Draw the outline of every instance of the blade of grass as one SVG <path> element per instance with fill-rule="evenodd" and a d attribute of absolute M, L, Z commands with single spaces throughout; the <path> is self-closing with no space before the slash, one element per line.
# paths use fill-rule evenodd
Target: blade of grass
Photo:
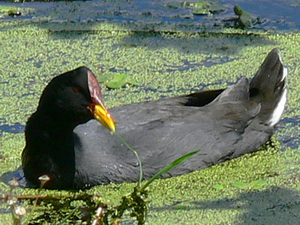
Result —
<path fill-rule="evenodd" d="M 77 209 L 78 211 L 79 206 L 76 207 L 64 218 L 63 219 L 60 223 L 59 225 L 64 225 L 69 218 L 76 212 Z"/>
<path fill-rule="evenodd" d="M 143 174 L 142 163 L 136 150 L 131 147 L 122 136 L 120 136 L 117 132 L 113 133 L 118 137 L 121 142 L 131 151 L 133 152 L 136 157 L 138 161 L 139 167 L 139 178 L 138 187 L 141 183 L 143 178 Z"/>
<path fill-rule="evenodd" d="M 155 179 L 159 178 L 162 174 L 166 173 L 172 169 L 186 160 L 191 157 L 195 154 L 199 152 L 201 150 L 197 150 L 189 153 L 175 160 L 171 163 L 165 167 L 157 173 L 149 180 L 144 184 L 140 190 L 140 192 L 144 191 Z"/>

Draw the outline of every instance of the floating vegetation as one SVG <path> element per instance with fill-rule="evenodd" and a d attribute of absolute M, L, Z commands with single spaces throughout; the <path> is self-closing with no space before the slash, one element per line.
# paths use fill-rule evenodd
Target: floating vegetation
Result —
<path fill-rule="evenodd" d="M 249 27 L 253 26 L 253 21 L 254 23 L 255 19 L 253 19 L 250 13 L 244 10 L 242 10 L 240 6 L 236 5 L 234 7 L 234 11 L 237 16 L 238 14 L 238 20 L 237 18 L 238 23 L 240 26 L 246 28 L 244 27 Z"/>
<path fill-rule="evenodd" d="M 266 180 L 258 179 L 260 180 L 255 180 L 250 182 L 246 182 L 238 181 L 232 184 L 235 187 L 241 189 L 252 189 L 256 190 L 260 189 L 266 185 L 267 185 L 267 181 Z"/>
<path fill-rule="evenodd" d="M 135 79 L 134 79 L 128 74 L 119 73 L 115 73 L 109 72 L 111 73 L 106 73 L 98 77 L 98 81 L 102 84 L 111 89 L 115 89 L 124 87 L 130 85 L 136 85 L 138 84 Z"/>
<path fill-rule="evenodd" d="M 238 5 L 236 5 L 232 8 L 225 6 L 220 5 L 213 2 L 207 1 L 201 1 L 197 2 L 173 2 L 167 3 L 167 7 L 176 9 L 181 8 L 189 8 L 191 9 L 191 13 L 196 16 L 207 16 L 225 12 L 224 14 L 228 13 L 233 9 L 234 13 L 239 17 L 227 17 L 223 18 L 221 23 L 216 23 L 215 25 L 223 26 L 228 27 L 239 28 L 243 28 L 241 29 L 252 27 L 260 22 L 260 19 L 258 18 L 253 17 L 249 12 L 244 10 Z M 224 17 L 224 15 L 222 16 L 221 14 L 220 18 Z M 211 18 L 206 20 L 209 20 L 213 17 L 209 17 Z M 217 17 L 214 17 L 215 21 Z M 232 22 L 229 25 L 228 22 Z"/>
<path fill-rule="evenodd" d="M 225 11 L 225 7 L 215 3 L 208 1 L 200 1 L 198 2 L 171 2 L 167 3 L 167 6 L 170 8 L 178 9 L 179 8 L 191 8 L 192 10 L 192 14 L 195 15 L 208 15 L 217 13 Z"/>
<path fill-rule="evenodd" d="M 148 208 L 147 202 L 148 192 L 147 187 L 162 175 L 168 172 L 175 167 L 199 152 L 200 151 L 194 151 L 183 156 L 175 160 L 157 173 L 142 185 L 141 182 L 143 176 L 141 171 L 139 181 L 131 193 L 124 195 L 119 205 L 113 206 L 101 202 L 101 198 L 96 195 L 91 195 L 84 192 L 69 193 L 71 195 L 62 197 L 58 195 L 41 194 L 42 189 L 45 184 L 51 180 L 47 175 L 40 176 L 41 188 L 37 189 L 37 194 L 33 195 L 17 195 L 14 190 L 19 186 L 18 182 L 14 179 L 9 182 L 10 189 L 8 193 L 1 196 L 0 200 L 4 201 L 10 209 L 12 216 L 13 224 L 18 225 L 26 224 L 30 222 L 41 224 L 50 222 L 53 224 L 57 224 L 60 220 L 59 224 L 63 224 L 67 222 L 72 222 L 76 221 L 82 223 L 82 219 L 89 223 L 92 222 L 93 225 L 100 224 L 119 224 L 125 212 L 129 210 L 130 212 L 130 216 L 135 218 L 139 225 L 145 224 Z M 23 218 L 26 214 L 26 208 L 18 202 L 22 200 L 29 200 L 33 201 L 32 207 L 27 216 L 28 221 L 24 222 Z M 53 209 L 51 211 L 47 210 L 37 216 L 33 216 L 37 210 L 37 206 L 42 204 Z M 126 144 L 131 151 L 132 148 L 121 138 L 120 140 Z M 92 215 L 96 210 L 96 216 Z M 140 160 L 139 162 L 140 167 L 142 167 Z M 97 201 L 100 201 L 97 207 Z"/>
<path fill-rule="evenodd" d="M 239 181 L 234 182 L 231 186 L 232 186 L 239 189 L 252 190 L 257 190 L 261 189 L 268 184 L 266 180 L 262 179 L 257 179 L 259 180 L 254 180 L 249 182 Z M 224 185 L 220 184 L 214 184 L 212 187 L 217 190 L 223 190 L 227 188 Z"/>
<path fill-rule="evenodd" d="M 188 2 L 184 3 L 183 7 L 184 6 L 187 6 L 192 8 L 192 14 L 197 15 L 207 15 L 219 13 L 225 11 L 225 7 L 211 2 L 201 1 L 199 2 L 190 3 Z"/>
<path fill-rule="evenodd" d="M 6 17 L 9 16 L 13 17 L 20 16 L 21 14 L 21 9 L 19 8 L 14 7 L 10 6 L 6 6 L 0 5 L 0 18 Z"/>

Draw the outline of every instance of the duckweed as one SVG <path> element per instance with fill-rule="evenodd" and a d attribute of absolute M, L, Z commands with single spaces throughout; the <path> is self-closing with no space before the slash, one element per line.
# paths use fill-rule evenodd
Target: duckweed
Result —
<path fill-rule="evenodd" d="M 40 94 L 47 83 L 56 75 L 82 65 L 88 66 L 100 78 L 104 72 L 128 73 L 139 84 L 121 89 L 103 89 L 106 105 L 110 107 L 139 101 L 155 99 L 165 96 L 172 96 L 189 93 L 194 90 L 222 88 L 235 81 L 242 76 L 252 77 L 268 52 L 275 47 L 279 47 L 283 59 L 289 70 L 289 99 L 288 106 L 275 136 L 283 144 L 276 143 L 276 148 L 269 145 L 266 149 L 199 171 L 184 176 L 155 181 L 149 189 L 149 214 L 147 220 L 148 224 L 194 224 L 196 220 L 204 224 L 244 224 L 259 218 L 261 223 L 267 224 L 282 223 L 296 224 L 299 220 L 299 173 L 299 126 L 288 122 L 290 118 L 299 117 L 299 81 L 298 74 L 300 39 L 299 33 L 274 34 L 270 33 L 245 31 L 228 29 L 221 32 L 204 33 L 186 32 L 162 32 L 140 33 L 115 24 L 102 23 L 89 28 L 76 24 L 30 24 L 14 22 L 2 22 L 0 26 L 1 51 L 0 64 L 0 123 L 9 125 L 17 123 L 25 125 L 27 119 L 36 108 Z M 25 143 L 23 134 L 14 134 L 0 132 L 0 172 L 16 169 L 20 164 L 20 155 Z M 105 186 L 95 187 L 85 192 L 89 194 L 101 195 L 95 202 L 113 205 L 119 204 L 122 196 L 131 192 L 135 184 L 114 184 Z M 51 194 L 61 196 L 61 204 L 67 201 L 69 192 L 44 190 L 43 195 Z M 286 144 L 293 137 L 298 144 L 289 149 Z M 0 222 L 6 224 L 10 219 L 10 215 L 2 215 Z M 19 194 L 28 194 L 37 190 L 18 189 Z M 44 207 L 56 213 L 51 204 Z M 246 187 L 240 188 L 242 183 Z M 74 208 L 78 204 L 72 203 Z"/>

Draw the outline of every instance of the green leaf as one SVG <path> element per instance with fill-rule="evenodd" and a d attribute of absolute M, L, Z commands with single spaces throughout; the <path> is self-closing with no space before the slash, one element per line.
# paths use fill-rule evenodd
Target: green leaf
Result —
<path fill-rule="evenodd" d="M 214 187 L 212 188 L 215 188 L 217 190 L 223 190 L 224 188 L 224 186 L 220 184 L 216 184 L 212 186 Z"/>
<path fill-rule="evenodd" d="M 234 186 L 241 189 L 246 189 L 250 188 L 255 189 L 259 189 L 266 185 L 267 183 L 267 181 L 263 180 L 255 180 L 249 183 L 242 182 L 240 181 L 233 183 L 233 187 Z"/>
<path fill-rule="evenodd" d="M 203 1 L 204 2 L 201 2 L 189 3 L 189 6 L 192 7 L 193 7 L 192 13 L 195 15 L 208 15 L 208 14 L 221 12 L 225 10 L 226 9 L 222 6 L 221 5 L 208 3 Z"/>
<path fill-rule="evenodd" d="M 265 180 L 255 180 L 251 182 L 250 181 L 250 185 L 255 189 L 259 189 L 266 185 L 267 183 L 267 181 Z"/>
<path fill-rule="evenodd" d="M 78 206 L 75 208 L 64 218 L 63 219 L 60 223 L 60 225 L 64 225 L 71 216 L 73 216 L 73 213 L 74 215 L 77 210 L 78 210 L 79 206 Z"/>
<path fill-rule="evenodd" d="M 208 8 L 208 7 L 210 4 L 203 1 L 198 1 L 200 2 L 183 2 L 182 5 L 183 7 L 187 7 L 200 8 Z"/>
<path fill-rule="evenodd" d="M 104 83 L 114 78 L 111 76 L 114 76 L 110 73 L 107 73 L 105 74 L 100 75 L 102 76 L 97 77 L 98 82 L 100 83 Z"/>
<path fill-rule="evenodd" d="M 162 174 L 166 173 L 178 165 L 182 163 L 186 160 L 194 155 L 200 151 L 201 150 L 197 150 L 189 153 L 177 159 L 165 167 L 157 173 L 149 180 L 143 186 L 141 189 L 141 192 L 154 181 L 154 180 L 159 178 Z"/>
<path fill-rule="evenodd" d="M 126 82 L 114 82 L 113 81 L 109 82 L 105 83 L 105 84 L 108 88 L 115 89 L 120 88 L 126 85 Z"/>
<path fill-rule="evenodd" d="M 136 85 L 140 84 L 135 80 L 136 79 L 130 78 L 126 80 L 127 82 L 127 84 Z"/>
<path fill-rule="evenodd" d="M 119 82 L 127 80 L 129 77 L 129 75 L 125 74 L 115 74 L 113 77 L 112 81 L 117 82 Z"/>
<path fill-rule="evenodd" d="M 241 189 L 246 189 L 250 186 L 248 184 L 240 181 L 236 181 L 238 182 L 233 183 L 233 186 Z"/>
<path fill-rule="evenodd" d="M 133 79 L 132 79 L 130 75 L 126 74 L 112 73 L 106 73 L 99 77 L 98 81 L 108 87 L 114 89 L 124 87 L 126 84 L 137 85 L 137 82 Z"/>
<path fill-rule="evenodd" d="M 200 8 L 205 9 L 203 8 L 208 8 L 209 4 L 203 1 L 198 2 L 190 3 L 190 6 L 197 8 Z"/>

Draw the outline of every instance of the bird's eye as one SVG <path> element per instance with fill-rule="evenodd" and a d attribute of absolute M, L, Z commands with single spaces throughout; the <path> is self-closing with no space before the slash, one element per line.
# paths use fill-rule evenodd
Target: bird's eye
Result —
<path fill-rule="evenodd" d="M 76 93 L 79 93 L 80 92 L 80 88 L 78 87 L 73 87 L 73 91 Z"/>

